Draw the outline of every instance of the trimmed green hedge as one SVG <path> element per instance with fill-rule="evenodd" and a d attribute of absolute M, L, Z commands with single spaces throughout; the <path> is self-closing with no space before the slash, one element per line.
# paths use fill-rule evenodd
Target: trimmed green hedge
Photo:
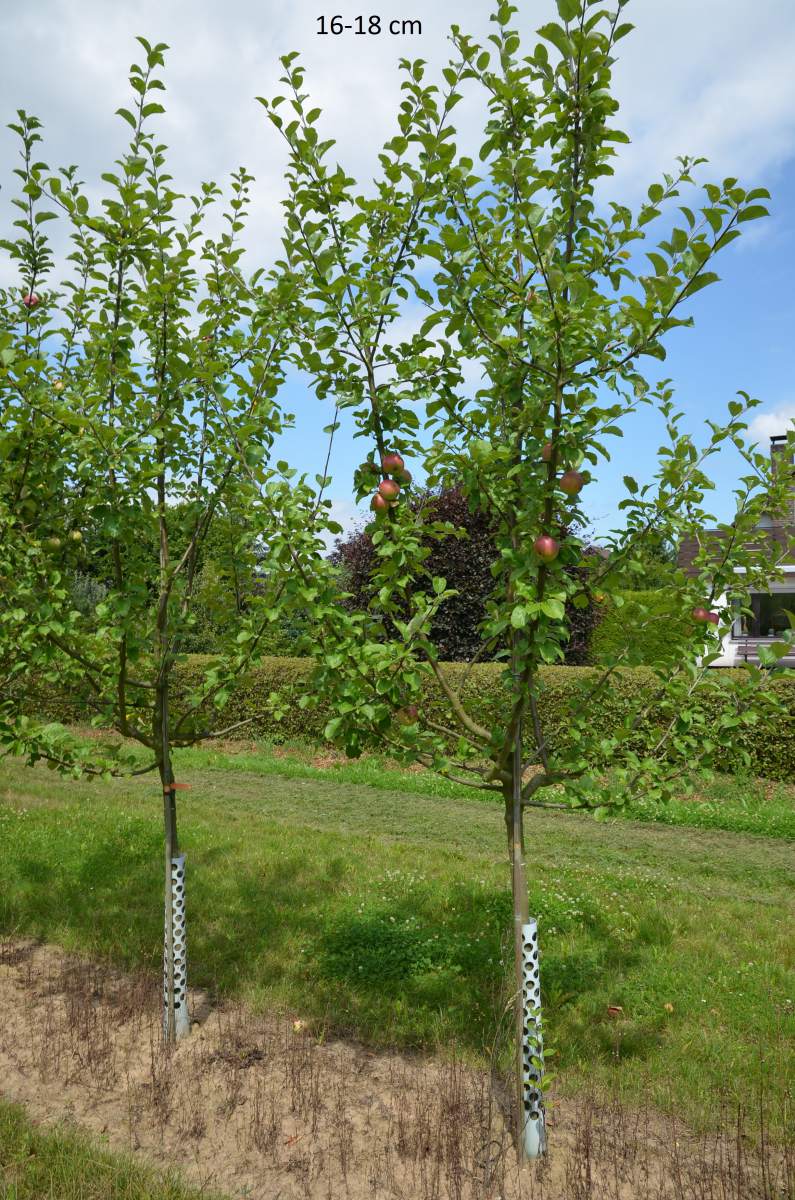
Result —
<path fill-rule="evenodd" d="M 222 714 L 224 727 L 251 717 L 255 719 L 231 735 L 242 739 L 261 738 L 274 742 L 302 740 L 322 742 L 325 725 L 332 713 L 323 705 L 309 710 L 298 707 L 297 698 L 305 688 L 313 665 L 309 659 L 265 657 L 240 683 Z M 772 779 L 785 780 L 795 779 L 795 677 L 778 679 L 774 687 L 786 703 L 787 715 L 770 722 L 762 721 L 747 737 L 746 747 L 751 755 L 753 773 Z M 453 685 L 462 689 L 462 695 L 482 724 L 490 725 L 506 712 L 506 698 L 499 664 L 478 664 L 467 673 L 467 665 L 451 663 L 444 667 Z M 628 668 L 617 671 L 599 697 L 593 716 L 602 737 L 612 735 L 630 705 L 637 706 L 655 689 L 655 678 L 648 668 Z M 551 746 L 565 742 L 572 691 L 585 678 L 599 675 L 595 667 L 543 667 L 542 719 Z M 27 710 L 67 724 L 87 723 L 88 714 L 71 702 L 39 701 L 32 695 Z M 179 713 L 179 694 L 198 684 L 212 657 L 196 655 L 178 666 L 174 712 Z M 446 705 L 433 680 L 429 680 L 425 710 L 443 717 Z M 282 697 L 286 709 L 283 719 L 277 722 L 268 711 L 265 703 L 272 692 Z M 638 729 L 638 749 L 651 739 L 655 726 L 653 714 Z M 704 701 L 718 710 L 720 693 L 711 693 Z M 731 774 L 732 762 L 727 760 L 725 770 Z M 720 671 L 727 677 L 736 672 Z"/>
<path fill-rule="evenodd" d="M 601 616 L 592 633 L 588 660 L 596 665 L 611 659 L 622 651 L 626 643 L 626 630 L 633 630 L 633 649 L 639 652 L 644 662 L 664 662 L 687 635 L 692 623 L 684 616 L 672 617 L 670 611 L 670 596 L 660 590 L 628 591 L 623 593 L 624 604 L 618 607 L 609 596 L 601 607 Z M 648 610 L 642 614 L 641 608 Z"/>

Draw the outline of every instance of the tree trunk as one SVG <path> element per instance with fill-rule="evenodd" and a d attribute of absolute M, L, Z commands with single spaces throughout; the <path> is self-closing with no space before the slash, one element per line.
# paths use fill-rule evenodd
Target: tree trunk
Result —
<path fill-rule="evenodd" d="M 537 928 L 535 919 L 530 919 L 523 828 L 523 813 L 521 801 L 522 777 L 521 731 L 518 732 L 514 750 L 510 786 L 506 788 L 505 811 L 512 876 L 514 940 L 515 1041 L 517 1127 L 516 1138 L 518 1152 L 521 1159 L 534 1159 L 546 1153 L 546 1142 L 543 1097 L 541 1087 L 543 1069 Z"/>

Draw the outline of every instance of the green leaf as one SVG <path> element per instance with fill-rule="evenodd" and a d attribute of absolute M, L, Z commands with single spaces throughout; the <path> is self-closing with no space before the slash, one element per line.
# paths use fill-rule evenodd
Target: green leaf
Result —
<path fill-rule="evenodd" d="M 541 611 L 552 620 L 562 620 L 565 614 L 565 608 L 562 602 L 558 599 L 550 598 L 541 602 Z"/>
<path fill-rule="evenodd" d="M 520 629 L 526 626 L 528 617 L 527 610 L 524 606 L 518 605 L 513 608 L 511 615 L 511 624 L 514 629 Z"/>
<path fill-rule="evenodd" d="M 335 717 L 328 721 L 324 730 L 324 736 L 328 741 L 332 741 L 337 735 L 342 724 L 342 717 Z"/>
<path fill-rule="evenodd" d="M 685 295 L 690 296 L 694 294 L 713 283 L 719 281 L 719 276 L 713 272 L 702 272 L 689 283 L 685 291 Z"/>
<path fill-rule="evenodd" d="M 752 205 L 738 212 L 737 221 L 738 224 L 751 220 L 757 219 L 761 217 L 769 216 L 769 210 L 762 205 Z"/>
<path fill-rule="evenodd" d="M 555 45 L 565 59 L 572 57 L 573 49 L 571 41 L 563 28 L 555 23 L 548 23 L 540 28 L 538 31 L 539 36 Z"/>
<path fill-rule="evenodd" d="M 572 22 L 578 19 L 581 13 L 581 0 L 556 0 L 557 8 L 559 14 L 562 20 L 568 23 Z"/>

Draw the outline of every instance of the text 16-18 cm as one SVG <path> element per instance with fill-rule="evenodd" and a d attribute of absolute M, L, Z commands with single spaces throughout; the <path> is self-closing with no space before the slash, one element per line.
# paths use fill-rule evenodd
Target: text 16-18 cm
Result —
<path fill-rule="evenodd" d="M 382 22 L 381 16 L 373 15 L 368 17 L 358 16 L 351 21 L 346 23 L 341 15 L 336 15 L 330 18 L 323 16 L 317 17 L 318 35 L 340 35 L 346 32 L 351 32 L 358 36 L 378 35 L 385 31 L 394 36 L 419 35 L 423 32 L 421 20 L 396 18 Z"/>

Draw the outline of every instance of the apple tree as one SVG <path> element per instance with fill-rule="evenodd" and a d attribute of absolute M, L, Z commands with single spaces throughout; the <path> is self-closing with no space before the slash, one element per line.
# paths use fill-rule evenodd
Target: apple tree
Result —
<path fill-rule="evenodd" d="M 672 331 L 692 325 L 690 300 L 717 279 L 712 263 L 765 209 L 766 191 L 745 189 L 733 178 L 699 184 L 700 159 L 680 158 L 633 208 L 610 192 L 614 155 L 628 138 L 617 126 L 611 75 L 617 46 L 630 31 L 621 1 L 611 10 L 598 0 L 557 0 L 557 18 L 540 28 L 536 45 L 523 49 L 509 0 L 499 0 L 485 48 L 453 26 L 453 56 L 438 88 L 425 82 L 423 64 L 406 62 L 397 133 L 384 148 L 374 186 L 360 190 L 317 134 L 319 116 L 304 91 L 304 71 L 293 55 L 284 58 L 286 95 L 267 103 L 268 115 L 289 144 L 288 250 L 308 277 L 301 356 L 320 396 L 350 409 L 365 450 L 353 482 L 357 500 L 373 496 L 371 600 L 365 612 L 337 604 L 331 569 L 319 562 L 311 580 L 311 605 L 321 635 L 305 643 L 316 659 L 315 693 L 334 710 L 326 734 L 353 755 L 378 746 L 499 797 L 505 817 L 514 904 L 517 1139 L 528 1157 L 544 1153 L 545 1138 L 536 926 L 528 911 L 525 815 L 539 807 L 588 810 L 601 819 L 638 794 L 663 801 L 696 772 L 743 752 L 743 737 L 762 709 L 774 705 L 771 671 L 750 666 L 727 679 L 710 670 L 725 632 L 753 586 L 767 586 L 782 555 L 772 542 L 750 549 L 749 540 L 763 513 L 783 514 L 788 485 L 744 439 L 750 397 L 731 398 L 724 418 L 708 421 L 702 445 L 688 431 L 669 380 L 650 378 Z M 653 665 L 654 688 L 627 703 L 616 730 L 600 730 L 600 701 L 619 671 L 639 662 L 634 630 L 603 668 L 576 677 L 563 736 L 554 736 L 545 717 L 545 669 L 562 662 L 571 628 L 567 613 L 595 597 L 621 599 L 616 584 L 644 567 L 650 547 L 674 543 L 714 523 L 708 462 L 728 446 L 743 464 L 734 511 L 715 547 L 702 549 L 693 578 L 675 572 L 667 593 L 671 615 L 691 614 L 683 633 Z M 417 467 L 432 487 L 459 487 L 495 533 L 493 584 L 479 632 L 483 647 L 502 645 L 504 707 L 498 720 L 484 719 L 475 691 L 453 686 L 428 632 L 454 590 L 428 567 L 429 539 L 451 531 L 408 500 Z M 608 558 L 584 556 L 580 498 L 636 415 L 645 410 L 661 431 L 658 467 L 646 482 L 626 474 L 621 526 L 608 538 Z M 488 113 L 475 157 L 458 150 L 450 111 L 473 89 Z M 717 690 L 721 716 L 709 726 L 706 712 Z M 426 702 L 431 688 L 445 705 L 446 718 Z M 639 741 L 638 730 L 651 719 L 655 736 Z"/>
<path fill-rule="evenodd" d="M 164 806 L 165 850 L 164 1028 L 167 1043 L 188 1032 L 183 865 L 178 839 L 174 749 L 228 733 L 221 713 L 235 680 L 249 665 L 290 596 L 289 549 L 293 528 L 303 529 L 318 506 L 315 495 L 282 464 L 271 464 L 271 447 L 288 420 L 279 403 L 295 286 L 288 275 L 244 277 L 240 260 L 251 178 L 243 169 L 233 175 L 229 199 L 211 182 L 192 197 L 177 194 L 152 122 L 161 111 L 163 47 L 140 40 L 146 61 L 131 68 L 132 108 L 118 110 L 130 130 L 130 144 L 106 179 L 108 196 L 92 208 L 73 167 L 53 174 L 38 158 L 39 122 L 22 112 L 14 127 L 22 147 L 16 235 L 1 243 L 19 279 L 0 296 L 0 431 L 3 606 L 0 612 L 0 738 L 5 749 L 74 773 L 158 774 Z M 196 622 L 197 565 L 219 522 L 236 533 L 213 551 L 221 568 L 248 578 L 264 554 L 267 571 L 245 609 L 225 626 L 217 658 L 191 695 L 176 694 L 173 673 Z M 63 729 L 38 719 L 26 696 L 31 685 L 41 697 L 69 697 L 97 727 L 116 731 L 125 741 L 89 747 Z M 109 590 L 90 617 L 72 603 L 69 582 L 74 572 L 110 560 Z M 71 244 L 65 279 L 58 283 L 48 230 L 65 225 Z M 212 233 L 207 226 L 223 202 Z"/>

